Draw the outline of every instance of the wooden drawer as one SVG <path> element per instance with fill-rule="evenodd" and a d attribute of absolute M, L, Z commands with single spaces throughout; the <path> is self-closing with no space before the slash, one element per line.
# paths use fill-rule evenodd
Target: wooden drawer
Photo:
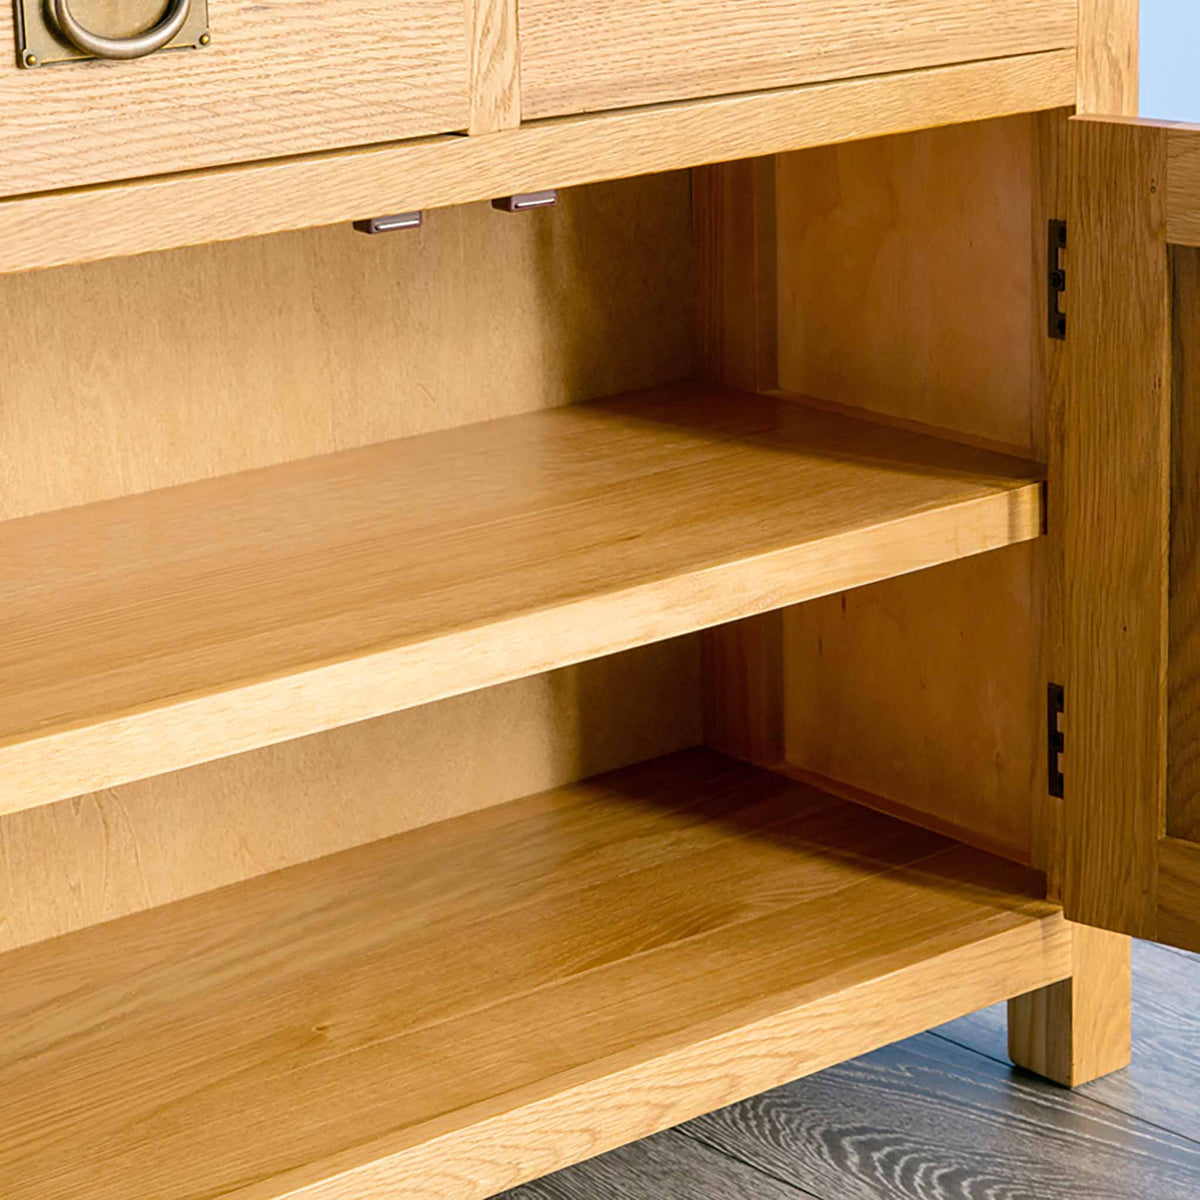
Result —
<path fill-rule="evenodd" d="M 824 0 L 552 0 L 520 0 L 523 116 L 527 119 L 791 85 L 1070 47 L 1076 41 L 1076 7 L 1072 0 Z"/>
<path fill-rule="evenodd" d="M 178 49 L 130 62 L 72 62 L 23 71 L 18 65 L 13 5 L 7 0 L 0 7 L 0 110 L 4 115 L 4 145 L 0 160 L 0 196 L 404 138 L 465 128 L 468 108 L 467 56 L 464 6 L 460 0 L 303 0 L 209 0 L 212 44 L 205 50 Z M 128 22 L 132 0 L 74 0 L 72 7 L 82 21 L 101 32 L 126 33 L 105 23 L 117 18 Z M 158 15 L 155 0 L 137 0 L 148 26 Z"/>

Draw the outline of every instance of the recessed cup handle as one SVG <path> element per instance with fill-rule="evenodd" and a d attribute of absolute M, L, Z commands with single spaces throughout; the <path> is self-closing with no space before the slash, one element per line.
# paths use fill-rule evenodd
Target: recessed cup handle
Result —
<path fill-rule="evenodd" d="M 50 0 L 51 12 L 63 36 L 81 51 L 101 58 L 117 60 L 131 60 L 149 55 L 165 46 L 180 33 L 189 15 L 192 0 L 174 0 L 160 22 L 142 33 L 126 38 L 111 38 L 96 34 L 83 26 L 71 12 L 68 0 Z"/>

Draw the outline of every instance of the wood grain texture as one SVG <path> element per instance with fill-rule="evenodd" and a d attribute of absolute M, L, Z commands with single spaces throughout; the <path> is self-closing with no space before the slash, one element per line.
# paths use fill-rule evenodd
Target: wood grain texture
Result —
<path fill-rule="evenodd" d="M 1046 501 L 1046 537 L 1042 539 L 1034 556 L 1033 579 L 1040 596 L 1042 623 L 1039 644 L 1039 672 L 1032 684 L 1036 702 L 1045 695 L 1044 684 L 1065 679 L 1064 514 L 1062 488 L 1048 485 Z M 1064 426 L 1068 412 L 1067 343 L 1045 336 L 1045 314 L 1035 298 L 1030 315 L 1034 327 L 1031 402 L 1033 413 L 1033 456 L 1046 461 L 1048 479 L 1061 479 Z M 1037 280 L 1047 268 L 1045 231 L 1051 219 L 1062 219 L 1068 205 L 1067 152 L 1068 109 L 1034 116 L 1036 156 L 1033 216 L 1032 274 Z M 1032 765 L 1032 863 L 1047 874 L 1048 895 L 1056 900 L 1061 895 L 1064 852 L 1063 801 L 1049 794 L 1046 763 Z M 1045 710 L 1035 715 L 1037 748 L 1047 734 Z"/>
<path fill-rule="evenodd" d="M 701 378 L 708 382 L 755 392 L 774 387 L 777 379 L 777 257 L 775 159 L 768 157 L 699 168 L 693 172 L 693 223 L 696 246 L 698 289 L 697 353 Z M 783 758 L 782 612 L 777 610 L 705 631 L 702 635 L 705 744 L 752 762 L 771 765 Z"/>
<path fill-rule="evenodd" d="M 517 0 L 465 0 L 469 22 L 468 37 L 470 61 L 470 112 L 468 132 L 473 135 L 488 133 L 519 126 L 521 122 L 521 90 Z"/>
<path fill-rule="evenodd" d="M 1133 940 L 1133 981 L 1132 1058 L 1127 1069 L 1081 1086 L 1074 1095 L 1081 1102 L 1093 1102 L 1200 1144 L 1200 1015 L 1193 1000 L 1200 985 L 1200 957 L 1140 940 Z M 997 1005 L 959 1019 L 934 1031 L 940 1036 L 1001 1062 L 1007 1062 L 1006 1005 Z"/>
<path fill-rule="evenodd" d="M 1139 0 L 1078 0 L 1078 20 L 1077 111 L 1081 114 L 1092 114 L 1136 116 L 1138 111 L 1139 79 Z"/>
<path fill-rule="evenodd" d="M 26 515 L 689 378 L 695 371 L 695 280 L 688 176 L 676 173 L 571 189 L 554 209 L 514 217 L 477 204 L 432 213 L 421 230 L 368 238 L 345 226 L 0 280 L 0 358 L 5 362 L 0 409 L 0 518 Z"/>
<path fill-rule="evenodd" d="M 1166 134 L 1160 129 L 1077 118 L 1070 126 L 1070 398 L 1062 454 L 1067 629 L 1064 906 L 1070 919 L 1152 938 L 1156 931 L 1157 847 L 1163 832 L 1167 739 L 1167 582 L 1170 473 L 1170 349 L 1169 278 L 1162 186 L 1166 176 Z"/>
<path fill-rule="evenodd" d="M 1015 1064 L 1067 1087 L 1076 1087 L 1126 1067 L 1131 1059 L 1131 942 L 1127 936 L 1076 924 L 1072 928 L 1072 975 L 1069 979 L 1008 1002 L 1008 1055 Z"/>
<path fill-rule="evenodd" d="M 5 956 L 0 988 L 7 1054 L 0 1076 L 0 1161 L 8 1200 L 239 1198 L 480 1197 L 1021 990 L 1063 977 L 1070 949 L 1057 908 L 1037 899 L 1037 875 L 716 755 L 697 751 L 473 815 Z"/>
<path fill-rule="evenodd" d="M 0 818 L 0 951 L 23 946 L 229 885 L 699 743 L 702 737 L 700 645 L 693 637 L 676 639 L 169 774 Z"/>
<path fill-rule="evenodd" d="M 556 209 L 515 219 L 479 205 L 439 211 L 419 231 L 375 239 L 337 228 L 0 280 L 0 356 L 5 362 L 0 415 L 0 516 L 20 516 L 678 379 L 694 371 L 694 283 L 688 176 L 676 173 L 565 191 Z M 699 742 L 699 642 L 688 639 L 593 663 L 0 819 L 0 948 L 40 940 Z"/>
<path fill-rule="evenodd" d="M 1045 228 L 1033 229 L 1039 149 L 1031 116 L 1016 117 L 820 148 L 781 157 L 778 164 L 779 310 L 779 385 L 782 389 L 967 434 L 1031 454 L 1044 414 L 1035 410 L 1034 307 L 1042 319 L 1035 333 L 1045 338 L 1044 285 L 1032 266 L 1045 255 Z"/>
<path fill-rule="evenodd" d="M 1037 663 L 1029 632 L 1041 618 L 1033 606 L 1032 558 L 1018 551 L 975 558 L 849 592 L 824 597 L 786 611 L 784 625 L 785 754 L 788 763 L 878 795 L 913 818 L 956 829 L 962 837 L 1020 861 L 1032 861 L 1033 775 L 1041 748 L 1041 781 L 1044 787 L 1044 751 L 1032 699 Z"/>
<path fill-rule="evenodd" d="M 1159 844 L 1159 880 L 1157 937 L 1161 941 L 1192 951 L 1200 952 L 1200 846 L 1196 842 L 1173 838 L 1164 838 Z"/>
<path fill-rule="evenodd" d="M 1149 1196 L 1190 1200 L 1200 1177 L 1200 1147 L 1035 1080 L 1012 1075 L 1010 1069 L 927 1034 L 692 1122 L 681 1131 L 782 1181 L 829 1200 L 975 1200 L 984 1197 L 1037 1197 L 1041 1200 L 1129 1200 Z"/>
<path fill-rule="evenodd" d="M 705 744 L 747 761 L 767 765 L 778 764 L 784 759 L 783 726 L 783 610 L 775 610 L 702 632 L 703 727 Z"/>
<path fill-rule="evenodd" d="M 1200 127 L 1167 125 L 1168 175 L 1166 190 L 1167 224 L 1167 237 L 1169 242 L 1189 246 L 1200 246 Z"/>
<path fill-rule="evenodd" d="M 1047 452 L 1046 418 L 1053 365 L 1045 353 L 1045 220 L 1058 197 L 1060 111 L 810 151 L 779 160 L 780 386 L 883 415 L 906 427 L 933 427 L 1042 458 Z M 785 615 L 787 761 L 886 798 L 892 806 L 1027 861 L 1043 850 L 1041 825 L 1033 820 L 1045 789 L 1046 553 L 1038 545 L 807 604 Z"/>
<path fill-rule="evenodd" d="M 440 138 L 338 154 L 320 155 L 37 197 L 0 200 L 0 272 L 12 272 L 349 221 L 388 212 L 428 209 L 522 192 L 730 160 L 846 140 L 1070 104 L 1074 97 L 1074 51 L 1055 52 L 590 117 L 531 123 L 484 138 Z"/>
<path fill-rule="evenodd" d="M 1040 471 L 1030 463 L 743 393 L 687 385 L 521 416 L 9 522 L 0 528 L 0 556 L 24 569 L 5 578 L 0 595 L 5 635 L 0 666 L 8 683 L 0 724 L 1 809 L 13 811 L 360 720 L 1035 537 L 1042 527 Z"/>
<path fill-rule="evenodd" d="M 1171 836 L 1200 843 L 1200 485 L 1195 477 L 1200 469 L 1200 276 L 1200 249 L 1177 247 L 1171 253 L 1172 290 L 1170 520 L 1167 761 L 1166 832 Z"/>
<path fill-rule="evenodd" d="M 504 1193 L 494 1200 L 595 1200 L 599 1197 L 644 1197 L 648 1200 L 693 1200 L 701 1195 L 706 1200 L 803 1200 L 811 1194 L 778 1181 L 675 1130 L 667 1130 Z"/>
<path fill-rule="evenodd" d="M 529 119 L 762 89 L 1075 47 L 1076 7 L 1065 0 L 876 0 L 869 5 L 837 3 L 796 4 L 787 0 L 768 0 L 732 6 L 722 0 L 608 0 L 521 0 L 524 112 Z"/>
<path fill-rule="evenodd" d="M 85 62 L 22 71 L 8 55 L 0 68 L 0 108 L 5 114 L 6 145 L 0 172 L 0 196 L 435 134 L 468 126 L 467 52 L 463 0 L 406 0 L 398 28 L 396 6 L 383 0 L 277 0 L 267 7 L 252 0 L 220 0 L 212 9 L 213 44 L 202 50 L 179 50 L 132 62 Z M 14 47 L 13 4 L 0 5 L 0 46 Z"/>
<path fill-rule="evenodd" d="M 752 392 L 765 391 L 778 386 L 778 253 L 776 157 L 770 156 L 696 168 L 692 173 L 693 221 L 698 278 L 697 351 L 701 375 L 705 381 Z"/>
<path fill-rule="evenodd" d="M 872 792 L 836 777 L 824 775 L 814 770 L 794 765 L 785 760 L 771 768 L 783 775 L 861 805 L 1014 862 L 1028 864 L 1030 858 L 1027 847 L 1011 840 L 1006 840 L 990 835 L 978 821 L 965 825 L 930 811 L 931 805 L 926 802 L 910 805 L 891 797 Z"/>

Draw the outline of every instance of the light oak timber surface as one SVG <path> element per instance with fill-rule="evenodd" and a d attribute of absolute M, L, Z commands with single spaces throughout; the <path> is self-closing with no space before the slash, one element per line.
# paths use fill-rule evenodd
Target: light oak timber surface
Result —
<path fill-rule="evenodd" d="M 481 203 L 448 208 L 404 236 L 369 238 L 342 225 L 0 279 L 0 517 L 7 519 L 689 378 L 695 373 L 690 179 L 679 172 L 570 188 L 553 209 L 514 218 Z M 660 643 L 179 771 L 0 817 L 0 950 L 44 939 L 700 742 L 699 637 Z"/>
<path fill-rule="evenodd" d="M 1045 682 L 1064 679 L 1065 629 L 1063 489 L 1047 487 L 1046 536 L 1034 551 L 1035 604 L 1040 601 L 1042 620 L 1033 626 L 1039 650 L 1035 676 L 1030 686 L 1034 706 L 1040 707 Z M 1031 437 L 1035 457 L 1046 460 L 1048 478 L 1061 478 L 1064 428 L 1068 411 L 1067 342 L 1046 337 L 1045 312 L 1036 289 L 1031 309 L 1033 369 L 1031 375 Z M 1059 218 L 1068 204 L 1067 110 L 1040 114 L 1034 117 L 1038 175 L 1033 212 L 1034 232 L 1031 249 L 1033 279 L 1041 279 L 1046 251 L 1041 235 L 1049 220 Z M 1046 872 L 1048 896 L 1060 898 L 1063 863 L 1063 799 L 1050 796 L 1047 786 L 1047 762 L 1036 763 L 1037 750 L 1044 745 L 1047 718 L 1044 710 L 1032 716 L 1034 758 L 1030 765 L 1030 793 L 1032 798 L 1031 857 L 1034 866 Z"/>
<path fill-rule="evenodd" d="M 1200 845 L 1193 841 L 1168 837 L 1159 841 L 1158 910 L 1157 937 L 1161 941 L 1195 952 L 1200 952 Z"/>
<path fill-rule="evenodd" d="M 1180 950 L 1140 940 L 1132 941 L 1133 1045 L 1130 1067 L 1081 1086 L 1072 1093 L 1072 1104 L 1085 1105 L 1095 1101 L 1107 1107 L 1110 1113 L 1149 1126 L 1148 1134 L 1169 1131 L 1191 1141 L 1194 1154 L 1200 1155 L 1200 1014 L 1194 1000 L 1200 985 L 1200 958 Z M 960 1019 L 934 1031 L 939 1036 L 1005 1064 L 1008 1060 L 1006 1006 L 997 1005 Z M 1087 1148 L 1079 1146 L 1081 1157 L 1090 1158 Z M 1200 1180 L 1200 1163 L 1193 1176 Z"/>
<path fill-rule="evenodd" d="M 875 77 L 538 122 L 483 137 L 443 137 L 341 153 L 331 153 L 0 201 L 0 272 L 18 271 L 335 223 L 392 212 L 439 207 L 521 192 L 730 160 L 950 123 L 1070 105 L 1074 99 L 1075 52 L 1064 50 Z"/>
<path fill-rule="evenodd" d="M 779 376 L 781 387 L 914 428 L 993 445 L 1042 461 L 1047 453 L 1048 362 L 1045 299 L 1046 219 L 1057 214 L 1058 146 L 1066 115 L 1059 110 L 811 150 L 777 158 Z M 802 605 L 784 613 L 786 741 L 788 762 L 888 798 L 890 805 L 968 840 L 1031 861 L 1046 778 L 1045 713 L 1044 635 L 1047 538 L 1035 543 Z"/>
<path fill-rule="evenodd" d="M 1200 467 L 1200 304 L 1200 250 L 1186 246 L 1171 249 L 1171 359 L 1170 540 L 1168 640 L 1166 834 L 1200 845 L 1200 603 L 1200 493 L 1196 477 Z M 1200 906 L 1194 915 L 1200 921 Z"/>
<path fill-rule="evenodd" d="M 555 207 L 515 218 L 483 204 L 454 206 L 431 215 L 420 230 L 367 238 L 345 225 L 0 278 L 0 481 L 0 519 L 31 514 L 691 378 L 695 373 L 694 261 L 689 173 L 675 172 L 568 189 Z"/>
<path fill-rule="evenodd" d="M 1167 183 L 1167 238 L 1172 243 L 1200 247 L 1200 126 L 1167 126 L 1167 133 L 1168 178 Z"/>
<path fill-rule="evenodd" d="M 470 117 L 467 132 L 476 135 L 518 126 L 521 121 L 521 90 L 517 0 L 466 0 L 468 16 L 471 23 L 469 31 L 470 63 Z"/>
<path fill-rule="evenodd" d="M 1072 312 L 1071 418 L 1064 431 L 1068 619 L 1067 762 L 1064 903 L 1071 918 L 1200 951 L 1200 832 L 1193 709 L 1197 666 L 1195 483 L 1197 440 L 1194 415 L 1196 315 L 1200 268 L 1193 249 L 1168 250 L 1175 190 L 1171 185 L 1173 139 L 1194 139 L 1196 131 L 1163 123 L 1079 118 L 1071 124 L 1073 230 L 1072 276 L 1080 281 Z"/>
<path fill-rule="evenodd" d="M 108 921 L 687 747 L 702 742 L 700 646 L 698 635 L 662 642 L 192 767 L 0 817 L 0 950 L 12 949 Z"/>
<path fill-rule="evenodd" d="M 1077 111 L 1081 114 L 1098 114 L 1136 116 L 1138 109 L 1139 83 L 1139 0 L 1078 0 L 1078 38 Z"/>
<path fill-rule="evenodd" d="M 1 668 L 6 684 L 0 729 L 0 810 L 13 811 L 438 699 L 1039 536 L 1043 490 L 1035 464 L 778 401 L 693 384 L 483 424 L 9 522 L 0 529 L 0 557 L 12 564 L 0 590 Z"/>
<path fill-rule="evenodd" d="M 1014 1063 L 1066 1087 L 1077 1087 L 1126 1067 L 1131 1057 L 1131 945 L 1129 936 L 1081 925 L 1072 925 L 1072 978 L 1011 1000 L 1008 1006 L 1008 1054 Z"/>
<path fill-rule="evenodd" d="M 505 805 L 7 955 L 0 976 L 5 1055 L 0 1071 L 0 1172 L 7 1200 L 239 1200 L 481 1197 L 1011 995 L 1064 978 L 1070 969 L 1069 931 L 1032 872 L 706 751 L 693 751 Z"/>
<path fill-rule="evenodd" d="M 1160 194 L 1164 193 L 1166 240 L 1173 245 L 1200 246 L 1200 125 L 1128 118 L 1081 117 L 1077 118 L 1080 123 L 1097 122 L 1159 131 L 1166 141 L 1166 161 L 1155 183 Z"/>
<path fill-rule="evenodd" d="M 758 0 L 751 4 L 731 4 L 724 0 L 520 0 L 524 114 L 533 118 L 777 87 L 1075 47 L 1077 10 L 1072 0 L 874 0 L 869 4 Z"/>
<path fill-rule="evenodd" d="M 0 163 L 0 196 L 463 130 L 469 125 L 468 52 L 463 0 L 408 0 L 401 6 L 387 0 L 212 0 L 213 40 L 206 49 L 163 52 L 132 62 L 79 62 L 23 71 L 16 63 L 13 3 L 0 4 L 0 110 L 4 115 L 4 153 Z M 113 0 L 77 0 L 72 6 L 84 23 L 102 31 L 111 28 Z M 140 4 L 142 18 L 152 5 Z"/>
<path fill-rule="evenodd" d="M 1081 124 L 1097 122 L 1158 131 L 1166 140 L 1166 161 L 1154 182 L 1160 195 L 1164 193 L 1166 240 L 1173 245 L 1200 246 L 1200 125 L 1130 118 L 1080 117 L 1076 118 Z"/>
<path fill-rule="evenodd" d="M 698 289 L 696 346 L 701 377 L 706 382 L 758 393 L 776 387 L 777 286 L 776 157 L 770 156 L 699 168 L 692 171 L 693 219 Z M 704 744 L 752 762 L 773 766 L 783 759 L 782 633 L 783 611 L 777 610 L 704 631 L 702 637 Z"/>
<path fill-rule="evenodd" d="M 1065 698 L 1064 907 L 1070 919 L 1151 938 L 1157 936 L 1158 844 L 1166 825 L 1170 452 L 1171 324 L 1164 193 L 1168 149 L 1165 129 L 1079 118 L 1069 126 L 1070 205 L 1069 419 L 1064 423 L 1062 457 L 1066 613 Z"/>

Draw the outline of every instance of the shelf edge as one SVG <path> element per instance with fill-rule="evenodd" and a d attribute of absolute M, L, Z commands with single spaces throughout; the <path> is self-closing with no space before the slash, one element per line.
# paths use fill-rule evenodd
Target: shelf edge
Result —
<path fill-rule="evenodd" d="M 1033 480 L 988 496 L 814 542 L 792 546 L 532 612 L 411 644 L 377 649 L 349 659 L 197 696 L 181 697 L 83 725 L 10 741 L 0 748 L 0 814 L 21 811 L 541 673 L 1035 538 L 1042 533 L 1043 487 Z M 250 709 L 261 715 L 251 726 L 244 717 Z"/>
<path fill-rule="evenodd" d="M 412 1200 L 478 1200 L 833 1065 L 990 1005 L 1066 979 L 1072 972 L 1072 930 L 1059 911 L 1039 917 L 1029 915 L 991 936 L 938 952 L 916 964 L 877 976 L 835 994 L 766 1015 L 746 1015 L 746 1022 L 633 1064 L 614 1063 L 610 1073 L 576 1083 L 567 1078 L 561 1091 L 542 1097 L 500 1096 L 470 1113 L 461 1113 L 403 1133 L 403 1144 L 357 1147 L 344 1162 L 313 1164 L 289 1177 L 277 1177 L 227 1194 L 224 1200 L 357 1200 L 366 1195 L 402 1194 Z M 373 1162 L 360 1166 L 364 1152 L 379 1154 Z"/>

